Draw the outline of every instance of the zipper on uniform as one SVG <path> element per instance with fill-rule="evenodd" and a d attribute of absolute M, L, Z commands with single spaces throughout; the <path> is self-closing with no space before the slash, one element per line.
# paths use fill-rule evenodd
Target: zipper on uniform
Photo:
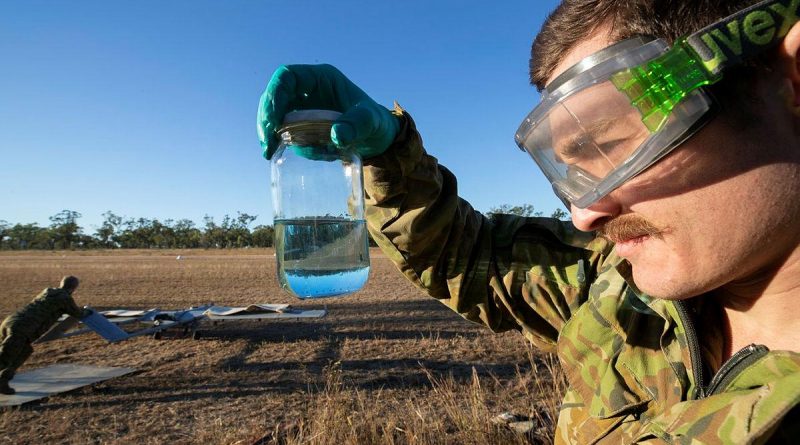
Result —
<path fill-rule="evenodd" d="M 724 363 L 713 378 L 708 387 L 706 393 L 706 397 L 714 394 L 719 390 L 724 390 L 739 373 L 743 369 L 744 369 L 767 354 L 769 350 L 766 346 L 760 345 L 752 344 L 740 350 Z"/>
<path fill-rule="evenodd" d="M 769 350 L 766 346 L 753 344 L 746 347 L 736 353 L 724 363 L 713 377 L 709 385 L 704 384 L 706 378 L 697 333 L 693 319 L 690 315 L 686 303 L 678 300 L 675 304 L 679 316 L 683 324 L 687 340 L 691 365 L 696 384 L 694 399 L 700 399 L 712 395 L 717 391 L 725 389 L 741 370 L 763 357 Z"/>
<path fill-rule="evenodd" d="M 693 319 L 689 313 L 685 302 L 681 301 L 676 301 L 675 306 L 684 328 L 687 339 L 687 344 L 690 355 L 690 364 L 692 368 L 696 386 L 694 398 L 699 399 L 706 396 L 705 387 L 706 389 L 704 367 L 700 350 L 699 342 Z"/>

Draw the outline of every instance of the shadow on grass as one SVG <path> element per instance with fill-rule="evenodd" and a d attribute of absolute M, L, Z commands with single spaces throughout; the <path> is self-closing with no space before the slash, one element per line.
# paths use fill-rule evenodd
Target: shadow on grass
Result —
<path fill-rule="evenodd" d="M 430 360 L 401 359 L 349 360 L 333 363 L 327 359 L 309 362 L 249 363 L 216 372 L 212 383 L 207 376 L 188 377 L 179 381 L 171 380 L 171 386 L 164 388 L 164 375 L 138 375 L 135 384 L 124 385 L 125 380 L 120 379 L 115 383 L 105 383 L 69 391 L 78 395 L 82 392 L 102 396 L 103 400 L 98 401 L 77 400 L 52 403 L 47 398 L 16 408 L 23 411 L 27 410 L 44 411 L 82 407 L 108 407 L 128 405 L 132 403 L 173 403 L 203 400 L 222 400 L 241 397 L 264 396 L 285 396 L 324 388 L 327 371 L 335 365 L 348 389 L 368 390 L 385 389 L 428 389 L 432 387 L 430 377 L 446 377 L 457 383 L 468 385 L 474 376 L 473 371 L 479 376 L 490 376 L 498 378 L 511 378 L 519 371 L 530 367 L 523 364 L 518 365 Z M 312 382 L 291 378 L 269 379 L 259 376 L 274 371 L 292 372 L 309 377 L 318 377 Z M 381 370 L 382 376 L 368 377 L 376 370 Z M 225 377 L 229 374 L 237 377 Z"/>

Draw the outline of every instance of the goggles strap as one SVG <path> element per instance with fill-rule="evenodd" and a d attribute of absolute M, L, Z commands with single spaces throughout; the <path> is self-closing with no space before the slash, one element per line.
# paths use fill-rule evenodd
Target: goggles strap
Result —
<path fill-rule="evenodd" d="M 611 81 L 620 91 L 627 95 L 632 105 L 639 110 L 643 122 L 652 133 L 659 131 L 667 121 L 674 108 L 691 92 L 703 86 L 713 84 L 720 80 L 724 70 L 764 51 L 780 42 L 795 23 L 799 21 L 800 0 L 768 0 L 760 2 L 715 23 L 685 38 L 677 40 L 669 51 L 660 57 L 645 64 L 623 71 L 612 76 Z"/>
<path fill-rule="evenodd" d="M 713 76 L 718 76 L 728 67 L 739 64 L 744 60 L 758 54 L 780 42 L 796 22 L 800 20 L 797 15 L 800 9 L 800 0 L 770 0 L 757 3 L 703 29 L 686 38 L 686 43 L 696 52 L 705 68 Z"/>

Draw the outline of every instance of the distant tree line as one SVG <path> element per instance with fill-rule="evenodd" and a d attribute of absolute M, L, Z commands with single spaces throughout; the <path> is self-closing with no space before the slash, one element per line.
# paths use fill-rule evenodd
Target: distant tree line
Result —
<path fill-rule="evenodd" d="M 64 210 L 49 218 L 51 225 L 42 227 L 35 223 L 13 225 L 5 220 L 0 220 L 0 250 L 14 250 L 37 249 L 48 250 L 71 249 L 111 249 L 122 248 L 159 249 L 273 247 L 275 229 L 270 225 L 257 225 L 250 227 L 258 217 L 238 211 L 236 217 L 225 215 L 219 224 L 210 216 L 206 215 L 201 226 L 188 219 L 166 219 L 130 218 L 117 215 L 110 211 L 103 213 L 103 223 L 91 234 L 86 233 L 76 221 L 83 216 L 78 211 Z M 542 212 L 536 212 L 531 205 L 514 206 L 505 204 L 491 209 L 486 213 L 509 213 L 524 216 L 543 216 Z M 551 216 L 562 220 L 568 214 L 558 208 Z M 370 245 L 375 245 L 371 239 Z"/>
<path fill-rule="evenodd" d="M 219 224 L 213 218 L 205 215 L 202 226 L 198 227 L 193 221 L 186 219 L 173 220 L 169 219 L 163 220 L 143 218 L 128 218 L 117 215 L 110 211 L 103 213 L 104 220 L 100 227 L 92 234 L 85 233 L 77 221 L 82 215 L 76 211 L 64 210 L 49 218 L 51 224 L 44 228 L 35 223 L 12 225 L 6 221 L 0 219 L 0 250 L 46 249 L 143 248 L 216 248 L 269 247 L 273 245 L 273 227 L 268 225 L 260 225 L 250 228 L 256 216 L 238 212 L 236 217 L 225 216 Z"/>
<path fill-rule="evenodd" d="M 492 207 L 486 214 L 509 214 L 530 217 L 544 217 L 544 212 L 535 210 L 533 205 L 528 204 L 516 205 L 504 204 L 497 207 Z M 569 217 L 568 213 L 562 209 L 558 208 L 552 212 L 549 217 L 552 218 L 563 220 Z"/>

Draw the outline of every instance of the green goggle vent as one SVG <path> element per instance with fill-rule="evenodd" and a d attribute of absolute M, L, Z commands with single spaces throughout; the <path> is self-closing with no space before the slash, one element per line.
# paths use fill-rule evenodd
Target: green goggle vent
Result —
<path fill-rule="evenodd" d="M 692 91 L 702 86 L 712 84 L 722 78 L 721 74 L 712 74 L 705 67 L 699 58 L 684 39 L 678 41 L 667 53 L 645 64 L 614 74 L 610 79 L 617 89 L 627 96 L 633 106 L 639 110 L 644 124 L 652 133 L 659 131 L 667 121 L 673 109 Z"/>

